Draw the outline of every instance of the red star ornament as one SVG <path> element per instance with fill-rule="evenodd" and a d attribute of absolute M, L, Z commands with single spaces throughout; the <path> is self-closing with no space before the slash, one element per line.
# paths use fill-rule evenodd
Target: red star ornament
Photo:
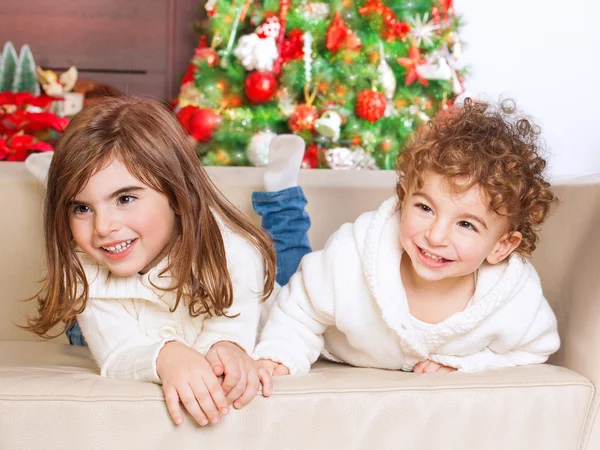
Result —
<path fill-rule="evenodd" d="M 422 60 L 419 48 L 412 45 L 409 50 L 409 58 L 397 58 L 398 63 L 404 67 L 407 71 L 405 82 L 405 86 L 410 86 L 416 79 L 424 86 L 428 86 L 428 81 L 417 73 L 417 66 L 421 64 Z"/>

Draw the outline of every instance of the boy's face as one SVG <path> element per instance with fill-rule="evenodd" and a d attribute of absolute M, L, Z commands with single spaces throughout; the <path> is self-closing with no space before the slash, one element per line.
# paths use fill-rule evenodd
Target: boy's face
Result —
<path fill-rule="evenodd" d="M 402 206 L 400 233 L 401 244 L 410 258 L 413 270 L 421 279 L 429 281 L 437 281 L 448 278 L 457 278 L 469 275 L 478 269 L 484 261 L 495 264 L 505 259 L 520 243 L 521 235 L 517 232 L 508 234 L 508 219 L 489 209 L 489 203 L 479 188 L 475 187 L 461 194 L 454 194 L 445 187 L 443 176 L 427 170 L 424 174 L 424 186 L 419 190 L 415 185 L 409 189 Z"/>

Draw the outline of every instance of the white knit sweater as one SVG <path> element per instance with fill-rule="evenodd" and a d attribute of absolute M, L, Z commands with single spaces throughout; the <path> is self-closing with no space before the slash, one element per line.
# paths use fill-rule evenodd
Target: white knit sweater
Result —
<path fill-rule="evenodd" d="M 344 224 L 328 241 L 324 249 L 305 256 L 298 271 L 280 291 L 263 330 L 254 354 L 254 358 L 267 358 L 283 363 L 294 373 L 308 372 L 311 364 L 322 354 L 332 360 L 358 366 L 411 371 L 418 361 L 427 359 L 464 371 L 471 371 L 544 362 L 559 346 L 556 319 L 542 292 L 539 278 L 533 266 L 514 254 L 508 261 L 495 266 L 485 265 L 479 268 L 475 293 L 466 309 L 425 330 L 416 330 L 409 309 L 399 270 L 402 252 L 399 237 L 399 215 L 396 198 L 392 198 L 382 204 L 378 211 L 364 214 L 353 224 Z"/>
<path fill-rule="evenodd" d="M 101 370 L 103 376 L 161 383 L 156 371 L 156 361 L 159 353 L 166 342 L 175 340 L 185 344 L 204 354 L 218 341 L 233 341 L 251 354 L 254 348 L 261 309 L 260 300 L 264 285 L 263 260 L 258 250 L 248 241 L 220 223 L 225 245 L 228 268 L 233 284 L 234 299 L 232 307 L 227 310 L 228 315 L 240 314 L 234 318 L 201 315 L 197 317 L 190 316 L 187 304 L 182 300 L 174 312 L 169 312 L 175 303 L 176 294 L 172 291 L 168 292 L 159 288 L 169 286 L 172 280 L 170 275 L 158 276 L 168 263 L 167 258 L 145 274 L 128 277 L 108 276 L 109 272 L 105 267 L 101 267 L 83 253 L 81 257 L 89 285 L 89 298 L 86 308 L 77 318 L 88 345 Z"/>

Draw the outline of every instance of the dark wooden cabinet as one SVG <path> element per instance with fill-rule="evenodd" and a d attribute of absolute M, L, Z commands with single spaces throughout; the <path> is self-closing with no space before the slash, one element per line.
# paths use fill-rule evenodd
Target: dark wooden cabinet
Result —
<path fill-rule="evenodd" d="M 197 36 L 192 29 L 192 23 L 199 19 L 202 1 L 194 0 L 0 0 L 0 49 L 6 41 L 12 41 L 18 52 L 22 44 L 29 43 L 37 64 L 43 67 L 63 70 L 74 64 L 80 72 L 80 77 L 108 84 L 128 94 L 145 95 L 169 101 L 177 95 L 178 86 L 197 41 Z"/>

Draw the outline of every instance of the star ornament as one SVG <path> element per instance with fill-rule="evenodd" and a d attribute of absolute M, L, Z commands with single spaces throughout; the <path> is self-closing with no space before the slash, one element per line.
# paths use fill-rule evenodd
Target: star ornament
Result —
<path fill-rule="evenodd" d="M 433 38 L 435 34 L 440 28 L 439 24 L 435 24 L 433 20 L 429 20 L 429 13 L 424 13 L 426 14 L 422 17 L 418 14 L 408 20 L 411 26 L 411 29 L 408 35 L 416 45 L 419 48 L 423 42 L 427 46 L 433 46 Z"/>
<path fill-rule="evenodd" d="M 405 82 L 405 87 L 410 85 L 417 80 L 424 86 L 428 86 L 428 81 L 419 74 L 416 68 L 423 63 L 420 53 L 419 48 L 412 45 L 409 50 L 409 58 L 397 58 L 398 63 L 404 67 L 407 72 Z"/>

